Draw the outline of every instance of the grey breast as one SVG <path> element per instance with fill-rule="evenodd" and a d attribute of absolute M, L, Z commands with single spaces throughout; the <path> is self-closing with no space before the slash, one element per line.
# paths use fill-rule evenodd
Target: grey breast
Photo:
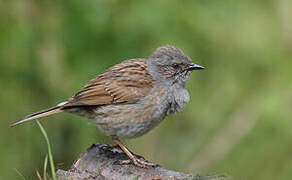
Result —
<path fill-rule="evenodd" d="M 174 84 L 169 88 L 169 92 L 170 96 L 168 98 L 169 107 L 167 111 L 167 114 L 175 113 L 181 111 L 185 105 L 185 104 L 189 102 L 190 98 L 189 94 L 186 88 L 183 86 L 179 84 Z"/>

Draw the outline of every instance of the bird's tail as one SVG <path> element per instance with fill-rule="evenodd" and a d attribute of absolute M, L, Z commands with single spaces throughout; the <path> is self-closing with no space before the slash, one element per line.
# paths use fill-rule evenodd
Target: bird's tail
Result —
<path fill-rule="evenodd" d="M 57 106 L 47 109 L 31 114 L 27 116 L 22 119 L 11 124 L 10 126 L 13 127 L 22 123 L 35 119 L 51 115 L 57 113 L 64 111 L 62 110 L 62 106 L 61 105 L 57 105 Z"/>

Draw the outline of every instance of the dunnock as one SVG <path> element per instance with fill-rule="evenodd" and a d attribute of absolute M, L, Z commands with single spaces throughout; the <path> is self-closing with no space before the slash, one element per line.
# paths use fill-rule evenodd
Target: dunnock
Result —
<path fill-rule="evenodd" d="M 157 48 L 155 52 L 147 59 L 141 58 L 126 60 L 112 67 L 105 72 L 97 76 L 93 79 L 79 92 L 67 101 L 59 104 L 56 106 L 27 116 L 23 119 L 12 124 L 14 126 L 24 122 L 64 111 L 86 117 L 93 120 L 104 134 L 111 137 L 129 157 L 134 164 L 140 167 L 153 166 L 154 164 L 148 162 L 140 159 L 133 155 L 121 142 L 118 138 L 131 138 L 141 136 L 149 131 L 163 120 L 166 115 L 180 111 L 190 99 L 187 89 L 185 88 L 185 84 L 190 75 L 193 70 L 197 70 L 204 69 L 204 67 L 194 64 L 188 56 L 183 51 L 176 47 L 167 45 Z"/>

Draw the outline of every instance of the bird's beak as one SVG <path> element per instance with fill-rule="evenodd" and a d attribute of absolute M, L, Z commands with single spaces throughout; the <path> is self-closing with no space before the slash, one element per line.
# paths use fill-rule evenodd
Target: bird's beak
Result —
<path fill-rule="evenodd" d="M 201 70 L 206 68 L 204 67 L 199 65 L 192 63 L 194 64 L 189 65 L 187 69 L 188 71 L 197 70 Z"/>

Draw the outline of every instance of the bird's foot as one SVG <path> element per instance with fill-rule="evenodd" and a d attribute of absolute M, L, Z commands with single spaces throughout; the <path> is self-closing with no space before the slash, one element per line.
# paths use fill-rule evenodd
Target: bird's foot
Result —
<path fill-rule="evenodd" d="M 138 167 L 144 168 L 148 167 L 152 167 L 159 166 L 155 164 L 145 160 L 144 159 L 142 156 L 136 155 L 129 151 L 122 143 L 117 137 L 114 137 L 113 139 L 118 145 L 121 149 L 129 158 L 128 160 L 124 160 L 120 163 L 123 164 L 130 164 L 131 162 Z"/>
<path fill-rule="evenodd" d="M 155 164 L 143 159 L 139 158 L 135 156 L 134 157 L 134 158 L 126 160 L 121 161 L 121 164 L 130 164 L 132 163 L 138 167 L 144 168 L 149 167 L 156 167 L 160 165 Z"/>

